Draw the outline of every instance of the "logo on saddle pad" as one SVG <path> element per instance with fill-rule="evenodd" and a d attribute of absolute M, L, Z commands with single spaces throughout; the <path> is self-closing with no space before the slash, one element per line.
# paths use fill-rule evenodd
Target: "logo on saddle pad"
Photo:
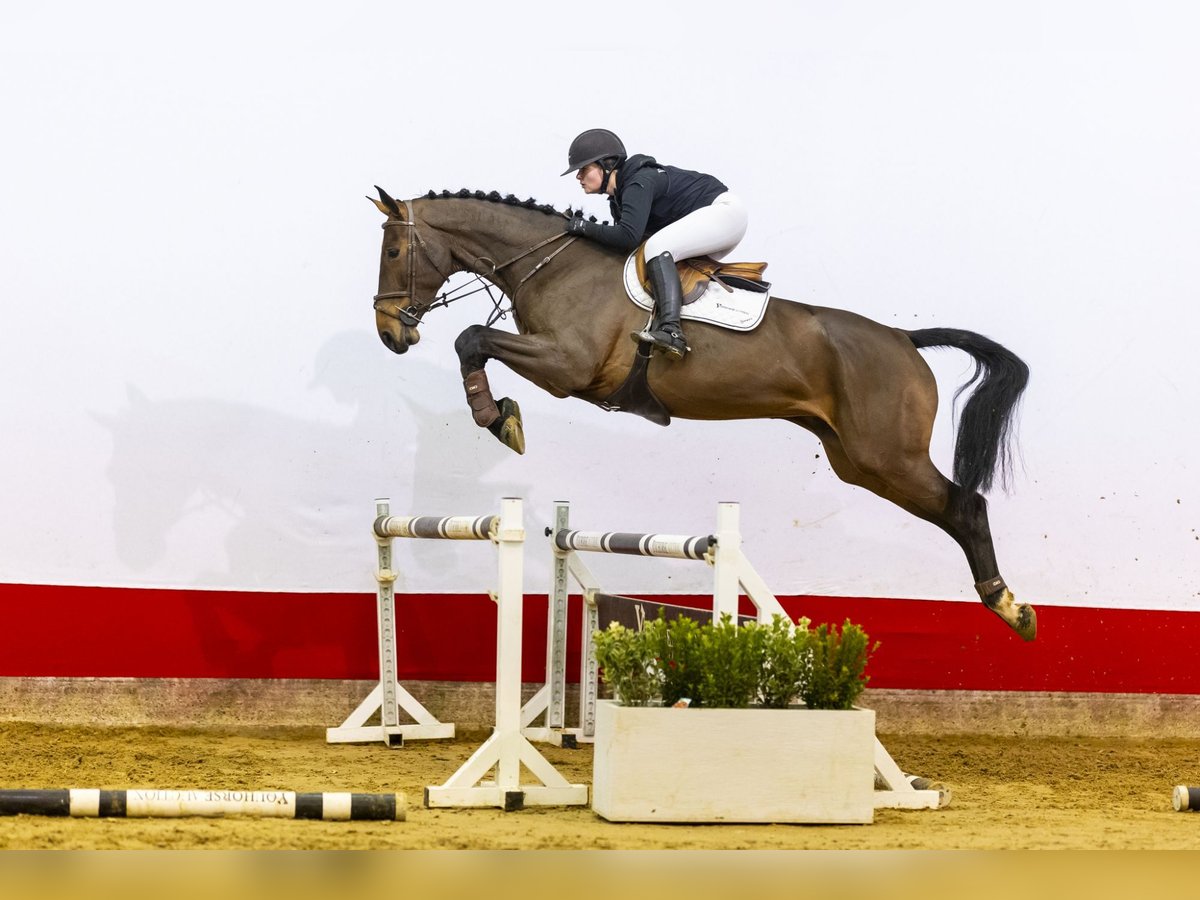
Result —
<path fill-rule="evenodd" d="M 770 284 L 760 279 L 766 264 L 724 264 L 703 257 L 678 263 L 684 292 L 682 319 L 698 321 L 738 331 L 751 331 L 761 323 L 769 298 Z M 643 249 L 641 247 L 626 259 L 623 276 L 624 285 L 628 296 L 640 308 L 652 313 L 654 302 L 644 283 Z"/>

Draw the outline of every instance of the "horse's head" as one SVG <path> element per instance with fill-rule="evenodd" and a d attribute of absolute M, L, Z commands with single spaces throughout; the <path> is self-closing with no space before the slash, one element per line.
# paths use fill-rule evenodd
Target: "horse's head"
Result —
<path fill-rule="evenodd" d="M 422 316 L 432 302 L 437 291 L 449 273 L 444 273 L 431 256 L 431 249 L 423 235 L 419 234 L 411 202 L 399 203 L 377 186 L 380 199 L 368 198 L 389 218 L 383 225 L 384 235 L 381 254 L 378 293 L 373 297 L 377 330 L 383 343 L 395 353 L 403 353 L 420 339 L 418 328 Z"/>

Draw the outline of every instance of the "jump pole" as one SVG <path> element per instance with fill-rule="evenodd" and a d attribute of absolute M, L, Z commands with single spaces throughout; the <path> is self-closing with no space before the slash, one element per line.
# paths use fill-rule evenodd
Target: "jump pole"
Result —
<path fill-rule="evenodd" d="M 599 677 L 591 636 L 599 627 L 596 596 L 603 593 L 597 580 L 579 558 L 581 551 L 704 561 L 714 567 L 713 622 L 728 614 L 737 621 L 740 590 L 744 590 L 754 606 L 759 623 L 767 623 L 776 615 L 789 616 L 741 551 L 739 504 L 731 502 L 718 503 L 716 534 L 709 536 L 695 536 L 572 531 L 568 529 L 569 503 L 557 501 L 554 527 L 546 529 L 553 551 L 553 583 L 550 591 L 546 683 L 522 709 L 523 732 L 533 739 L 558 743 L 594 741 Z M 875 771 L 878 788 L 874 793 L 875 808 L 935 809 L 949 804 L 950 792 L 944 788 L 917 790 L 876 736 L 875 743 Z M 579 728 L 565 729 L 566 612 L 569 583 L 573 579 L 583 591 L 584 606 L 581 663 Z M 543 728 L 530 724 L 545 713 Z"/>
<path fill-rule="evenodd" d="M 209 817 L 239 816 L 342 821 L 386 820 L 404 821 L 407 815 L 405 794 L 376 794 L 335 792 L 299 793 L 288 791 L 206 790 L 126 790 L 62 789 L 58 790 L 0 790 L 0 816 L 28 814 L 47 816 L 146 818 Z"/>

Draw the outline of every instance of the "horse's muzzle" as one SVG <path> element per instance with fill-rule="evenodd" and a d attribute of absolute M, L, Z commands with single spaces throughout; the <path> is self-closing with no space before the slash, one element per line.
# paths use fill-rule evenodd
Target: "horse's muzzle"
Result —
<path fill-rule="evenodd" d="M 379 335 L 381 340 L 388 349 L 397 354 L 404 354 L 410 346 L 419 342 L 420 336 L 417 329 L 405 326 L 401 326 L 399 337 L 390 330 L 380 330 Z"/>

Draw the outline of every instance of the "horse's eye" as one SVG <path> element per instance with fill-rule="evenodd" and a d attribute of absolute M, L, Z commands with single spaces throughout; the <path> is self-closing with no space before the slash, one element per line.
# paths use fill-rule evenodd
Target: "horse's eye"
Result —
<path fill-rule="evenodd" d="M 395 248 L 389 248 L 387 251 L 388 258 L 392 259 L 396 259 L 400 254 L 399 249 Z"/>

